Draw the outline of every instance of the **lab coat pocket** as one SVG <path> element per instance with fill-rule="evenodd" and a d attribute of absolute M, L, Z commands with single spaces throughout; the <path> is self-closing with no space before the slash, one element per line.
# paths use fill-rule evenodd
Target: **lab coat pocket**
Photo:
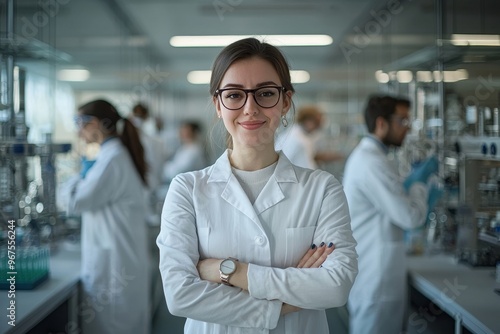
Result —
<path fill-rule="evenodd" d="M 209 245 L 210 233 L 210 227 L 198 227 L 198 243 L 199 253 L 201 258 L 208 258 L 210 253 Z"/>
<path fill-rule="evenodd" d="M 307 251 L 311 245 L 313 241 L 314 232 L 316 228 L 315 226 L 306 226 L 308 227 L 292 228 L 287 228 L 285 234 L 286 241 L 285 260 L 284 267 L 295 267 Z"/>

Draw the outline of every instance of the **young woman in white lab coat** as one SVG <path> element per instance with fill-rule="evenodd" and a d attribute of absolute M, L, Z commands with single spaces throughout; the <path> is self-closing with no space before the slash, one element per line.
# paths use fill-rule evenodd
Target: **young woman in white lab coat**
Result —
<path fill-rule="evenodd" d="M 150 325 L 149 302 L 149 266 L 146 242 L 145 204 L 144 199 L 145 173 L 146 169 L 143 151 L 136 129 L 129 120 L 122 118 L 111 104 L 103 100 L 97 100 L 80 107 L 76 118 L 80 136 L 88 143 L 95 142 L 100 144 L 100 151 L 94 164 L 83 177 L 79 176 L 66 184 L 68 205 L 69 212 L 81 213 L 82 221 L 82 269 L 81 278 L 83 294 L 78 308 L 83 333 L 128 333 L 133 334 L 149 332 Z"/>
<path fill-rule="evenodd" d="M 161 231 L 157 239 L 160 252 L 160 268 L 168 308 L 172 314 L 188 318 L 185 325 L 185 333 L 298 333 L 329 333 L 325 309 L 344 305 L 357 272 L 357 258 L 348 209 L 342 187 L 332 175 L 323 171 L 306 169 L 292 165 L 285 155 L 274 150 L 274 135 L 281 122 L 286 125 L 286 115 L 292 104 L 293 87 L 291 83 L 288 65 L 278 48 L 251 38 L 235 42 L 222 50 L 213 66 L 210 88 L 217 115 L 223 122 L 231 137 L 231 145 L 213 165 L 202 170 L 180 174 L 173 179 L 166 197 L 162 215 Z M 235 265 L 229 272 L 220 263 Z"/>

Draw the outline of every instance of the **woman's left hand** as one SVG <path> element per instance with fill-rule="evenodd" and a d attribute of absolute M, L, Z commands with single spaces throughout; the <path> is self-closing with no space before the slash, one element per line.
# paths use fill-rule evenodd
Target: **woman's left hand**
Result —
<path fill-rule="evenodd" d="M 335 248 L 334 244 L 330 242 L 327 246 L 324 242 L 318 247 L 315 246 L 310 248 L 299 262 L 296 268 L 319 268 L 324 262 L 329 254 L 333 252 Z"/>

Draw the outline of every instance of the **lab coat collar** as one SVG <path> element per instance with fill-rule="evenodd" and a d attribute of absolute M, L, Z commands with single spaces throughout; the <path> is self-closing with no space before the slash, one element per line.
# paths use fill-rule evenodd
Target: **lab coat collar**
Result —
<path fill-rule="evenodd" d="M 232 175 L 231 167 L 229 159 L 230 150 L 228 148 L 217 160 L 213 166 L 213 169 L 208 180 L 208 183 L 213 182 L 228 182 L 233 174 Z M 280 151 L 278 151 L 279 157 L 277 165 L 272 177 L 274 177 L 277 182 L 291 182 L 295 183 L 298 182 L 293 166 L 287 157 Z"/>
<path fill-rule="evenodd" d="M 106 138 L 101 142 L 100 147 L 101 145 L 101 147 L 105 145 L 108 142 L 118 138 L 117 136 L 111 136 Z"/>
<path fill-rule="evenodd" d="M 365 137 L 366 138 L 371 141 L 377 144 L 378 147 L 386 154 L 390 153 L 389 152 L 389 148 L 376 137 L 375 136 L 370 134 Z"/>
<path fill-rule="evenodd" d="M 101 156 L 105 156 L 109 154 L 109 152 L 113 151 L 122 146 L 121 140 L 117 137 L 108 138 L 105 142 L 100 145 L 99 153 L 98 153 L 97 157 Z"/>
<path fill-rule="evenodd" d="M 264 211 L 282 201 L 285 197 L 279 184 L 281 182 L 288 182 L 297 183 L 298 181 L 293 166 L 285 155 L 280 151 L 277 165 L 275 170 L 269 181 L 259 195 L 256 200 L 253 207 L 244 191 L 236 178 L 232 173 L 229 158 L 230 151 L 226 150 L 224 154 L 215 162 L 207 183 L 216 182 L 226 183 L 226 186 L 222 189 L 221 197 L 231 205 L 236 208 L 259 225 L 261 225 L 258 215 Z"/>

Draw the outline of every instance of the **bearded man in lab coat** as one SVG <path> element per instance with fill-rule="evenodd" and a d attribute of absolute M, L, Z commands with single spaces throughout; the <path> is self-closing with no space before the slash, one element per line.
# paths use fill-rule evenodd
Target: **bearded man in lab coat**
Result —
<path fill-rule="evenodd" d="M 406 269 L 404 237 L 404 230 L 416 228 L 425 223 L 428 206 L 428 191 L 426 183 L 429 177 L 438 168 L 436 159 L 432 158 L 419 165 L 404 182 L 400 181 L 397 169 L 388 161 L 387 154 L 390 146 L 401 147 L 409 128 L 409 114 L 410 104 L 409 100 L 387 96 L 371 96 L 368 101 L 364 114 L 369 133 L 358 145 L 347 160 L 343 183 L 351 214 L 353 234 L 358 243 L 356 249 L 359 255 L 359 273 L 349 296 L 348 305 L 350 317 L 350 330 L 351 334 L 368 333 L 372 334 L 381 333 L 385 334 L 400 333 L 403 329 L 406 304 Z"/>

